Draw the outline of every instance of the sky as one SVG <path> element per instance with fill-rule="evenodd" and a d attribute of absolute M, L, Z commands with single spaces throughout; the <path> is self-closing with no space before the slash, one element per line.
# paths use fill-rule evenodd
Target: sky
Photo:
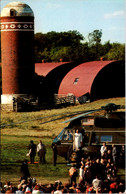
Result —
<path fill-rule="evenodd" d="M 95 30 L 102 30 L 102 42 L 103 44 L 108 41 L 110 41 L 110 43 L 117 42 L 121 43 L 125 43 L 125 0 L 19 0 L 29 5 L 34 12 L 35 20 L 35 33 L 39 32 L 46 33 L 51 31 L 62 32 L 66 32 L 70 30 L 76 30 L 81 33 L 84 37 L 86 42 L 89 33 L 93 32 Z M 16 1 L 18 0 L 0 0 L 1 4 L 0 10 L 7 4 L 10 2 Z"/>

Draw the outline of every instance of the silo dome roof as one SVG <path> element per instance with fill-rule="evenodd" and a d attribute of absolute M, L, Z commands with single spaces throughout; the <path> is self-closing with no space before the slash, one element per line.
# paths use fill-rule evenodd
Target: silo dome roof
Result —
<path fill-rule="evenodd" d="M 12 2 L 8 4 L 2 9 L 1 13 L 1 17 L 5 17 L 10 16 L 10 11 L 13 10 L 15 11 L 15 16 L 29 16 L 34 17 L 33 11 L 32 10 L 29 5 L 28 5 L 24 3 L 19 1 L 14 1 L 16 2 Z"/>

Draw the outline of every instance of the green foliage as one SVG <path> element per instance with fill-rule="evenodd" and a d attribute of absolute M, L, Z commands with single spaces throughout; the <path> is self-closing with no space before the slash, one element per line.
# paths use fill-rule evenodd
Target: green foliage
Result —
<path fill-rule="evenodd" d="M 50 52 L 50 57 L 51 61 L 59 61 L 61 59 L 64 61 L 68 60 L 69 56 L 69 54 L 68 56 L 70 48 L 68 47 L 55 47 L 57 48 L 52 48 Z"/>
<path fill-rule="evenodd" d="M 89 33 L 88 37 L 89 41 L 89 46 L 96 44 L 99 44 L 101 41 L 102 34 L 102 30 L 94 30 L 93 32 Z"/>
<path fill-rule="evenodd" d="M 37 62 L 41 62 L 42 60 L 49 61 L 58 61 L 61 59 L 64 61 L 73 61 L 73 58 L 79 58 L 81 56 L 78 54 L 78 50 L 82 44 L 81 41 L 85 39 L 84 38 L 79 32 L 75 31 L 62 32 L 58 33 L 53 31 L 51 32 L 49 32 L 46 34 L 39 33 L 35 34 L 35 61 Z M 73 57 L 73 53 L 74 53 L 74 57 Z"/>
<path fill-rule="evenodd" d="M 105 59 L 108 60 L 125 60 L 125 44 L 115 43 L 113 43 L 111 48 L 107 54 L 105 55 Z"/>
<path fill-rule="evenodd" d="M 94 30 L 94 31 L 88 34 L 88 41 L 84 43 L 85 39 L 82 34 L 81 35 L 78 31 L 58 32 L 53 31 L 46 34 L 40 33 L 35 34 L 35 62 L 41 62 L 43 59 L 45 62 L 60 61 L 62 58 L 62 61 L 76 61 L 80 62 L 100 60 L 102 58 L 106 59 L 107 60 L 117 60 L 124 59 L 125 53 L 124 48 L 124 44 L 117 43 L 113 43 L 111 44 L 108 40 L 105 44 L 101 44 L 102 34 L 102 30 Z"/>

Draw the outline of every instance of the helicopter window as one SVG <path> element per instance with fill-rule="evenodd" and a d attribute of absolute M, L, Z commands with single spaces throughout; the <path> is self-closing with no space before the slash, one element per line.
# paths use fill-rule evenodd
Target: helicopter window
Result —
<path fill-rule="evenodd" d="M 103 135 L 105 136 L 101 136 L 101 142 L 112 142 L 112 136 L 110 135 Z"/>
<path fill-rule="evenodd" d="M 64 128 L 59 134 L 57 137 L 57 139 L 61 140 L 63 136 L 64 130 Z"/>
<path fill-rule="evenodd" d="M 99 143 L 99 136 L 93 135 L 92 137 L 92 141 L 91 139 L 92 143 L 97 143 L 95 144 Z"/>
<path fill-rule="evenodd" d="M 98 143 L 99 143 L 99 136 L 95 136 L 95 142 Z"/>
<path fill-rule="evenodd" d="M 68 131 L 65 131 L 64 135 L 63 136 L 63 140 L 67 140 L 72 141 L 73 137 L 72 133 Z"/>

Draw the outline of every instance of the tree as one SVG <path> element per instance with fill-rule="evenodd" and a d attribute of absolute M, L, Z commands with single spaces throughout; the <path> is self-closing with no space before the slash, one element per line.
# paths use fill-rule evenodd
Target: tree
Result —
<path fill-rule="evenodd" d="M 89 33 L 88 38 L 89 42 L 89 46 L 91 46 L 95 44 L 97 45 L 98 44 L 101 42 L 102 32 L 102 30 L 94 30 L 93 32 Z"/>
<path fill-rule="evenodd" d="M 104 46 L 103 44 L 104 48 L 104 55 L 109 52 L 109 51 L 112 47 L 112 43 L 111 45 L 110 41 L 106 41 L 108 42 L 105 42 Z"/>
<path fill-rule="evenodd" d="M 89 52 L 89 56 L 88 60 L 91 61 L 96 60 L 100 60 L 100 59 L 103 54 L 103 45 L 101 44 L 102 30 L 94 30 L 94 31 L 88 34 L 88 40 Z"/>
<path fill-rule="evenodd" d="M 113 42 L 112 47 L 105 56 L 105 59 L 108 60 L 125 60 L 125 44 L 115 43 L 114 44 Z"/>
<path fill-rule="evenodd" d="M 69 53 L 70 47 L 67 47 L 63 46 L 65 47 L 60 47 L 52 48 L 50 52 L 50 57 L 51 61 L 60 61 L 61 58 L 63 61 L 70 61 L 69 58 L 70 60 L 69 55 Z"/>
<path fill-rule="evenodd" d="M 78 31 L 74 31 L 62 32 L 58 33 L 54 31 L 50 32 L 49 32 L 46 34 L 39 33 L 35 34 L 35 62 L 41 62 L 42 58 L 43 59 L 47 61 L 57 61 L 61 58 L 65 61 L 71 60 L 71 58 L 70 53 L 74 52 L 74 58 L 79 58 L 76 56 L 80 56 L 78 54 L 78 48 L 80 51 L 80 48 L 82 45 L 81 41 L 85 39 L 84 38 Z M 69 52 L 69 56 L 68 54 Z"/>

